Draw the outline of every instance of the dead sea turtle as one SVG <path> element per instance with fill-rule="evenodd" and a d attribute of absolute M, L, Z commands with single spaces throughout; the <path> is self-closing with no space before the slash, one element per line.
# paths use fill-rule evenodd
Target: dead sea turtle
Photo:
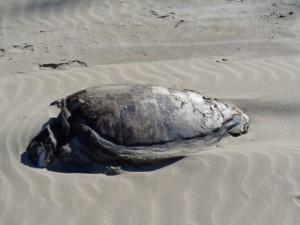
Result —
<path fill-rule="evenodd" d="M 123 85 L 104 85 L 83 90 L 52 103 L 60 108 L 60 113 L 57 118 L 51 120 L 29 144 L 26 150 L 31 161 L 42 167 L 49 165 L 57 157 L 63 164 L 90 165 L 93 161 L 109 163 L 121 163 L 136 164 L 153 162 L 165 159 L 183 156 L 200 151 L 204 146 L 216 143 L 227 134 L 238 135 L 246 133 L 249 126 L 249 117 L 239 109 L 223 103 L 217 99 L 205 97 L 195 91 L 167 88 L 159 86 L 121 84 Z"/>

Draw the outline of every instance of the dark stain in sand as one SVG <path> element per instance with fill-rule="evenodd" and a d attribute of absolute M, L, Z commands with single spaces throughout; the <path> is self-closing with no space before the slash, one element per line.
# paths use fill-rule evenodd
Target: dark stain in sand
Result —
<path fill-rule="evenodd" d="M 80 65 L 81 66 L 86 67 L 88 66 L 87 63 L 84 62 L 79 60 L 72 60 L 70 61 L 58 63 L 53 63 L 39 64 L 39 68 L 43 68 L 56 69 L 63 69 L 63 68 L 72 64 L 76 64 L 76 63 Z"/>

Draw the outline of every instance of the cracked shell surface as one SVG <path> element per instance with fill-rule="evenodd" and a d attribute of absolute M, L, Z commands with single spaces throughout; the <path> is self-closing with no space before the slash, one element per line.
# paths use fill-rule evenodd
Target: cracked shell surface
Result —
<path fill-rule="evenodd" d="M 228 106 L 216 99 L 208 98 L 196 92 L 187 90 L 179 90 L 157 86 L 145 85 L 107 85 L 89 88 L 71 95 L 66 98 L 67 107 L 72 114 L 72 121 L 76 123 L 79 121 L 85 123 L 102 137 L 116 144 L 130 147 L 135 146 L 162 144 L 179 140 L 190 139 L 207 135 L 220 127 L 235 114 L 239 114 L 243 113 L 239 109 Z"/>

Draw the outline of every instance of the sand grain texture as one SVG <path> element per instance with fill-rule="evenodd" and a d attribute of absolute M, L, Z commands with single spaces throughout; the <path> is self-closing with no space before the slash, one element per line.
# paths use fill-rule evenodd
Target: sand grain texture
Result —
<path fill-rule="evenodd" d="M 299 52 L 300 36 L 300 2 L 296 0 L 268 1 L 247 0 L 243 1 L 157 1 L 35 0 L 0 0 L 0 50 L 0 120 L 0 225 L 56 224 L 155 225 L 215 225 L 219 224 L 246 225 L 297 225 L 300 220 L 300 142 L 300 56 Z M 21 162 L 21 156 L 30 139 L 38 132 L 44 122 L 55 113 L 48 105 L 51 101 L 86 87 L 111 83 L 149 83 L 196 90 L 207 95 L 226 99 L 247 110 L 253 120 L 248 134 L 237 138 L 229 137 L 216 146 L 193 157 L 188 157 L 161 169 L 148 172 L 126 172 L 122 175 L 110 177 L 100 174 L 62 173 L 29 167 Z M 40 64 L 64 64 L 56 68 L 40 68 Z"/>

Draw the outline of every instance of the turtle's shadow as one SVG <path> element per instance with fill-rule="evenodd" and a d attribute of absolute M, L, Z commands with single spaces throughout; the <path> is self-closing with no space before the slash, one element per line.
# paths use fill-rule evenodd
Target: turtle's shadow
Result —
<path fill-rule="evenodd" d="M 57 160 L 55 160 L 51 165 L 46 168 L 48 170 L 53 172 L 64 173 L 77 173 L 98 174 L 105 174 L 107 165 L 98 163 L 94 163 L 93 165 L 88 167 L 68 166 L 62 164 Z M 149 172 L 157 170 L 170 165 L 183 158 L 184 157 L 179 157 L 175 159 L 171 159 L 161 162 L 159 162 L 151 164 L 135 166 L 125 165 L 121 166 L 123 171 L 138 173 L 136 172 Z M 23 152 L 20 158 L 20 162 L 25 165 L 36 169 L 45 169 L 39 167 L 33 163 L 29 160 L 27 152 Z"/>

